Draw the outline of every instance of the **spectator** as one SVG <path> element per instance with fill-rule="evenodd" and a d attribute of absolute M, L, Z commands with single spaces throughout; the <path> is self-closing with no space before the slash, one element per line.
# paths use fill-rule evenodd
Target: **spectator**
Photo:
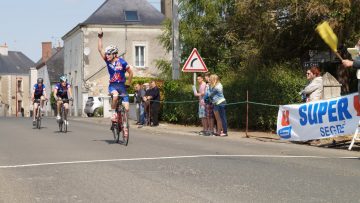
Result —
<path fill-rule="evenodd" d="M 314 66 L 309 69 L 311 70 L 307 72 L 307 77 L 310 81 L 310 83 L 306 86 L 304 90 L 301 91 L 301 94 L 303 94 L 307 95 L 306 103 L 307 102 L 317 101 L 322 99 L 323 89 L 323 80 L 320 74 L 320 70 L 319 67 L 315 66 Z"/>
<path fill-rule="evenodd" d="M 355 59 L 354 61 L 345 59 L 346 60 L 342 60 L 342 65 L 343 63 L 344 67 L 348 68 L 349 67 L 353 67 L 358 70 L 357 71 L 356 75 L 358 80 L 358 92 L 360 96 L 360 69 L 359 71 L 360 67 L 360 39 L 357 44 L 356 43 L 355 47 L 358 48 L 359 54 Z M 360 101 L 360 97 L 359 95 L 359 99 Z"/>
<path fill-rule="evenodd" d="M 147 98 L 145 99 L 150 100 L 150 120 L 152 121 L 151 126 L 154 127 L 159 125 L 158 116 L 160 108 L 160 92 L 157 86 L 156 85 L 155 81 L 151 81 L 150 85 L 150 89 L 148 94 L 149 95 L 145 97 Z"/>
<path fill-rule="evenodd" d="M 135 93 L 134 95 L 136 106 L 137 125 L 143 125 L 145 124 L 144 109 L 144 105 L 143 98 L 145 95 L 145 91 L 140 84 L 136 84 L 135 87 Z"/>
<path fill-rule="evenodd" d="M 150 101 L 146 98 L 151 95 L 150 94 L 149 90 L 150 91 L 149 83 L 144 83 L 143 86 L 145 92 L 145 96 L 143 97 L 145 114 L 144 113 L 145 119 L 145 123 L 146 125 L 150 125 Z"/>
<path fill-rule="evenodd" d="M 313 77 L 313 75 L 309 67 L 306 72 L 306 77 L 308 81 L 307 82 L 305 86 L 305 87 L 309 85 L 311 81 L 311 80 Z M 309 98 L 309 95 L 305 94 L 303 91 L 299 92 L 300 96 L 301 94 L 301 98 L 302 102 L 308 102 Z"/>
<path fill-rule="evenodd" d="M 227 136 L 227 122 L 225 108 L 226 102 L 225 98 L 223 94 L 223 87 L 221 83 L 220 82 L 219 78 L 216 74 L 212 74 L 210 77 L 210 88 L 211 86 L 209 98 L 212 102 L 214 106 L 214 112 L 217 123 L 217 135 L 222 136 L 222 137 Z"/>
<path fill-rule="evenodd" d="M 209 83 L 210 79 L 210 75 L 212 75 L 208 72 L 209 73 L 206 73 L 204 77 L 206 82 L 205 93 L 204 99 L 205 103 L 205 109 L 207 132 L 208 135 L 213 135 L 214 133 L 214 117 L 213 104 L 207 99 L 206 101 L 205 98 L 208 98 L 210 94 L 210 85 Z"/>
<path fill-rule="evenodd" d="M 198 76 L 197 77 L 197 81 L 199 86 L 198 91 L 194 91 L 194 96 L 197 96 L 199 99 L 198 115 L 201 121 L 203 128 L 203 130 L 198 134 L 203 135 L 208 135 L 207 130 L 208 130 L 207 119 L 206 121 L 205 110 L 205 105 L 204 98 L 206 86 L 206 84 L 204 81 L 203 77 L 200 75 Z"/>

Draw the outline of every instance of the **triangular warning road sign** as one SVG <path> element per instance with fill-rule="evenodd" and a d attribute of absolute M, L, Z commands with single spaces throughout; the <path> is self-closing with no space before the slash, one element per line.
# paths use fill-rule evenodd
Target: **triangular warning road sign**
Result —
<path fill-rule="evenodd" d="M 189 57 L 185 63 L 182 69 L 183 72 L 207 72 L 208 70 L 206 66 L 196 48 L 194 48 L 191 53 Z"/>

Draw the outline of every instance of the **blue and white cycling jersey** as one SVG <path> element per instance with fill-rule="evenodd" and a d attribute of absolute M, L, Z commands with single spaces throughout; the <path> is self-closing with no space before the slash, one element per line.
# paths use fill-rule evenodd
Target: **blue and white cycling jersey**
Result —
<path fill-rule="evenodd" d="M 34 96 L 37 97 L 43 96 L 45 91 L 45 85 L 43 84 L 40 86 L 39 84 L 35 84 L 33 87 L 34 92 Z"/>
<path fill-rule="evenodd" d="M 122 58 L 118 58 L 118 60 L 114 63 L 108 62 L 110 61 L 105 60 L 108 70 L 110 77 L 110 83 L 125 83 L 126 81 L 125 73 L 130 67 L 127 62 L 123 59 Z"/>

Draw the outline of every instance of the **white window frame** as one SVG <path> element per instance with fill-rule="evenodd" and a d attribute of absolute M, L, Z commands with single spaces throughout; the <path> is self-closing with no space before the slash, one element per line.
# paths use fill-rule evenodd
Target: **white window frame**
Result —
<path fill-rule="evenodd" d="M 133 62 L 134 66 L 137 68 L 145 69 L 147 66 L 147 47 L 148 47 L 146 42 L 134 42 L 133 45 L 134 49 L 133 47 L 133 57 L 134 55 Z M 137 59 L 136 52 L 137 47 L 144 47 L 144 57 L 143 59 L 144 63 L 143 65 L 139 64 L 136 64 Z M 139 62 L 140 64 L 140 60 L 139 58 Z M 140 57 L 140 56 L 141 55 L 137 56 Z"/>

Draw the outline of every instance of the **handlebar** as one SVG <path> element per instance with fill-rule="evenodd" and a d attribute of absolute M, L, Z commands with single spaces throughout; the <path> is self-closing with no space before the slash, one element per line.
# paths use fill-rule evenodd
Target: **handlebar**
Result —
<path fill-rule="evenodd" d="M 62 98 L 58 98 L 57 101 L 64 101 L 62 102 L 69 101 L 73 101 L 73 98 L 67 99 Z"/>

